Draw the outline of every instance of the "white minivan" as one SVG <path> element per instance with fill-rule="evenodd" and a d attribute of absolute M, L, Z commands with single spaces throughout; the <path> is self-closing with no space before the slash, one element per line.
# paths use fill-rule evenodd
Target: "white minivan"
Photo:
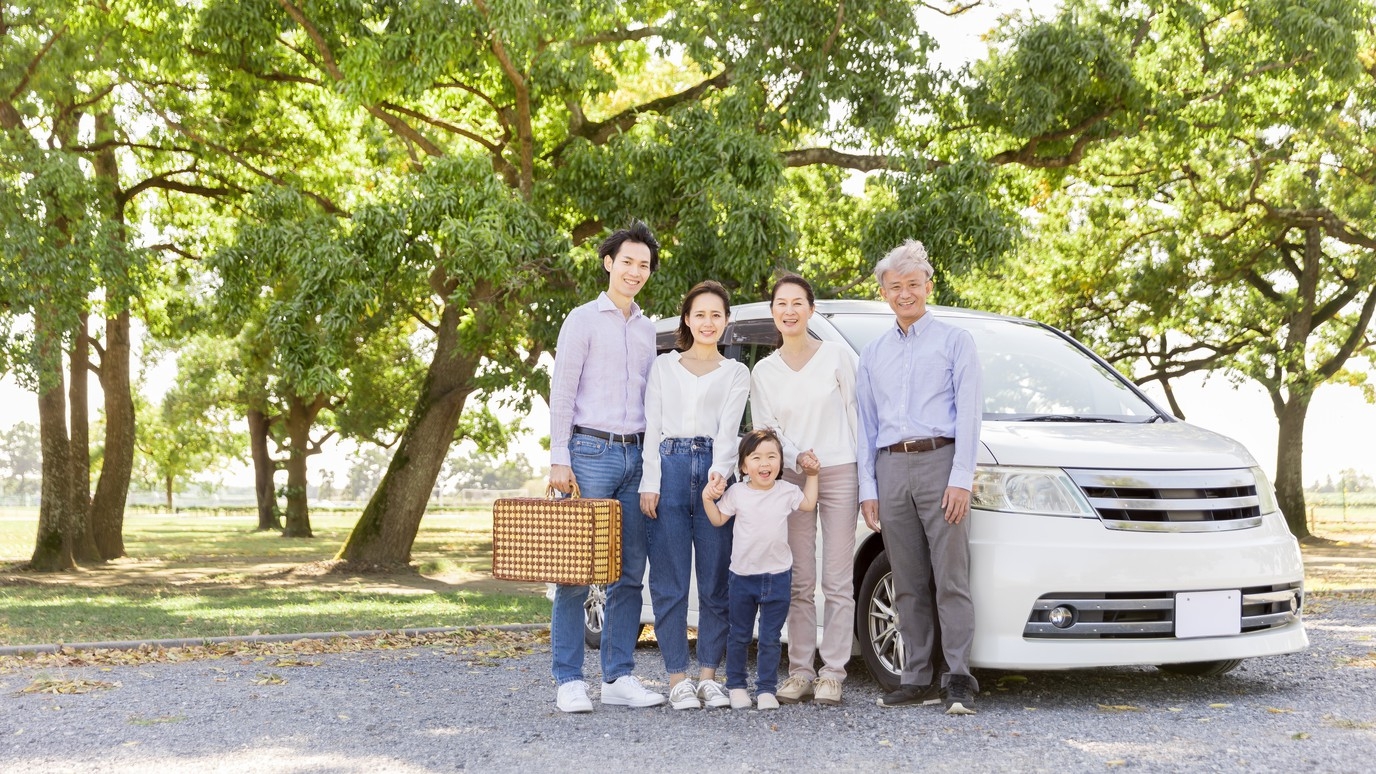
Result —
<path fill-rule="evenodd" d="M 972 333 L 983 369 L 984 413 L 970 519 L 972 594 L 977 623 L 971 665 L 999 669 L 1047 669 L 1146 664 L 1174 672 L 1206 676 L 1230 671 L 1242 658 L 1297 652 L 1309 644 L 1302 624 L 1303 566 L 1298 546 L 1279 511 L 1269 481 L 1245 448 L 1235 441 L 1173 418 L 1095 354 L 1062 332 L 1029 320 L 929 305 L 936 317 Z M 858 517 L 855 570 L 857 647 L 871 672 L 887 690 L 896 686 L 905 655 L 892 608 L 893 586 L 881 534 L 870 531 Z M 818 301 L 809 332 L 818 339 L 845 343 L 857 352 L 895 322 L 888 305 L 875 301 Z M 780 343 L 766 302 L 735 306 L 723 342 L 725 355 L 752 366 Z M 589 595 L 588 642 L 595 646 L 601 618 L 601 589 Z M 658 323 L 660 351 L 671 349 L 677 317 Z M 641 621 L 653 624 L 647 588 Z M 690 593 L 690 625 L 695 624 L 696 591 Z"/>

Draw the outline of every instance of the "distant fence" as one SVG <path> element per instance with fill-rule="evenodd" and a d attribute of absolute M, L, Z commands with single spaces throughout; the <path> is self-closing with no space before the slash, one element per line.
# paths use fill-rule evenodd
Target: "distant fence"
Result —
<path fill-rule="evenodd" d="M 1321 533 L 1326 531 L 1357 530 L 1376 530 L 1376 491 L 1367 490 L 1358 492 L 1305 492 L 1308 521 L 1311 532 Z"/>

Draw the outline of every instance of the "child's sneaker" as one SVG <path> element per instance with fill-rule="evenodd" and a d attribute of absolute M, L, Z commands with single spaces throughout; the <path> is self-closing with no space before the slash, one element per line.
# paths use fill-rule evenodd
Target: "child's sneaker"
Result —
<path fill-rule="evenodd" d="M 715 680 L 705 679 L 698 682 L 697 695 L 703 706 L 707 708 L 717 708 L 730 706 L 730 701 L 725 690 Z"/>
<path fill-rule="evenodd" d="M 684 679 L 671 688 L 669 694 L 669 702 L 674 710 L 701 709 L 701 704 L 698 698 L 696 688 L 690 679 Z"/>
<path fill-rule="evenodd" d="M 774 710 L 779 708 L 779 703 L 773 693 L 759 693 L 756 698 L 756 705 L 759 710 Z"/>
<path fill-rule="evenodd" d="M 735 710 L 750 709 L 752 705 L 751 699 L 749 693 L 746 689 L 731 689 L 730 694 L 729 701 L 731 709 Z"/>
<path fill-rule="evenodd" d="M 789 676 L 783 681 L 776 694 L 778 701 L 785 704 L 793 704 L 805 701 L 813 694 L 813 685 L 811 681 L 801 676 Z"/>

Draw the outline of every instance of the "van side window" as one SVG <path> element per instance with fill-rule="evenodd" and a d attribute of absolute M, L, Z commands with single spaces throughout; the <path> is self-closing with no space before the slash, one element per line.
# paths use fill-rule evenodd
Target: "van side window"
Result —
<path fill-rule="evenodd" d="M 752 370 L 757 363 L 770 354 L 781 345 L 781 338 L 771 318 L 759 320 L 746 320 L 734 323 L 728 329 L 724 338 L 726 343 L 725 356 L 740 361 Z M 752 429 L 752 419 L 748 403 L 739 428 L 742 434 Z"/>

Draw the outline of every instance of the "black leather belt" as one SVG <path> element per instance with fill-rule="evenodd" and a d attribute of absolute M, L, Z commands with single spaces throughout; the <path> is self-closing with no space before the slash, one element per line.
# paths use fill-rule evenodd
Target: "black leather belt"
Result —
<path fill-rule="evenodd" d="M 643 444 L 644 432 L 629 434 L 618 434 L 581 426 L 573 426 L 573 433 L 585 435 L 605 440 L 611 443 L 630 445 L 639 445 Z"/>
<path fill-rule="evenodd" d="M 896 453 L 914 453 L 932 451 L 953 444 L 955 439 L 944 437 L 931 437 L 908 440 L 885 447 L 880 450 Z"/>

